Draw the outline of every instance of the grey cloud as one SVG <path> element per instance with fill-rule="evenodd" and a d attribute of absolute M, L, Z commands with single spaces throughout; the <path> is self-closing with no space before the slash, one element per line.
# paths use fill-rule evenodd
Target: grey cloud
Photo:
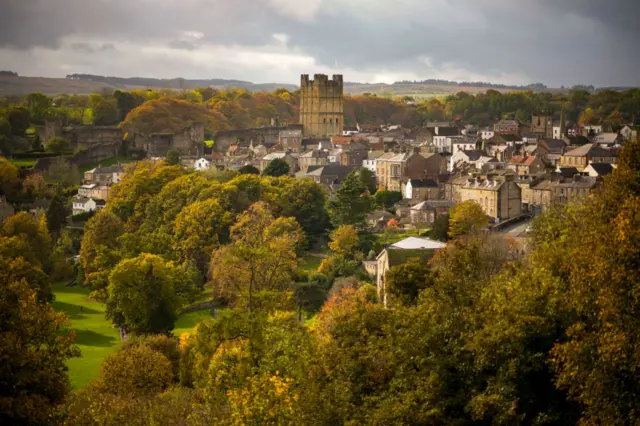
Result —
<path fill-rule="evenodd" d="M 72 43 L 70 46 L 72 50 L 83 53 L 87 53 L 91 54 L 95 53 L 95 49 L 88 43 L 79 42 L 75 43 Z"/>
<path fill-rule="evenodd" d="M 637 18 L 640 14 L 640 0 L 524 0 L 507 2 L 502 0 L 447 0 L 447 9 L 425 7 L 423 0 L 415 0 L 416 13 L 412 14 L 411 1 L 406 0 L 397 5 L 408 13 L 404 16 L 373 19 L 368 10 L 360 10 L 325 1 L 314 20 L 302 21 L 284 17 L 258 0 L 185 0 L 181 2 L 166 0 L 131 1 L 126 0 L 6 0 L 0 20 L 0 45 L 21 49 L 39 46 L 58 49 L 64 36 L 80 35 L 95 38 L 114 48 L 121 41 L 134 41 L 141 44 L 162 44 L 177 49 L 193 51 L 205 43 L 241 46 L 260 46 L 271 42 L 273 33 L 283 33 L 289 36 L 288 46 L 314 57 L 319 64 L 332 67 L 337 63 L 342 67 L 375 72 L 379 70 L 411 72 L 424 77 L 440 77 L 437 73 L 447 64 L 481 75 L 520 74 L 551 85 L 589 83 L 598 85 L 631 84 L 640 85 L 640 78 L 636 71 L 640 66 L 640 60 L 635 53 L 640 36 Z M 190 40 L 179 37 L 183 31 L 197 31 L 206 34 L 201 40 Z M 111 50 L 88 44 L 70 47 L 76 50 Z M 430 57 L 434 71 L 425 66 L 418 57 Z M 470 21 L 461 19 L 461 15 L 471 17 Z"/>

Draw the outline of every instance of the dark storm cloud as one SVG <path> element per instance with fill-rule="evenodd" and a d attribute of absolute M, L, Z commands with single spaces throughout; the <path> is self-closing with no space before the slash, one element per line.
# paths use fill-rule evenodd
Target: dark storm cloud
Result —
<path fill-rule="evenodd" d="M 380 70 L 411 73 L 425 77 L 439 77 L 438 72 L 446 68 L 464 69 L 476 75 L 524 75 L 533 81 L 541 81 L 552 85 L 580 83 L 609 84 L 640 84 L 638 73 L 640 58 L 635 54 L 640 37 L 640 26 L 636 23 L 640 12 L 640 0 L 440 0 L 436 1 L 420 0 L 323 0 L 316 10 L 312 6 L 320 0 L 93 0 L 2 0 L 3 13 L 0 17 L 0 46 L 25 50 L 36 46 L 59 49 L 65 37 L 77 35 L 88 38 L 89 42 L 70 44 L 71 49 L 99 56 L 104 49 L 90 43 L 92 36 L 114 48 L 120 42 L 134 42 L 141 45 L 163 45 L 175 49 L 193 51 L 207 44 L 254 47 L 272 43 L 274 34 L 287 34 L 289 48 L 315 58 L 318 64 L 333 68 L 350 68 L 374 73 Z M 184 32 L 202 33 L 198 38 L 183 37 Z"/>

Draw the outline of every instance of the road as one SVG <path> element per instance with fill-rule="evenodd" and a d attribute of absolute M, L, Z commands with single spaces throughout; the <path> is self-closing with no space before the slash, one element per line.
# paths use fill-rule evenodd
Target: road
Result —
<path fill-rule="evenodd" d="M 514 237 L 522 237 L 526 236 L 526 230 L 531 224 L 533 219 L 527 219 L 527 220 L 511 225 L 500 231 L 502 233 L 507 233 Z"/>

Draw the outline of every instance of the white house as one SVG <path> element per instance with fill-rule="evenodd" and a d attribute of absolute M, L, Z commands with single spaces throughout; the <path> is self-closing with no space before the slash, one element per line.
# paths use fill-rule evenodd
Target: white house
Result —
<path fill-rule="evenodd" d="M 626 125 L 620 130 L 619 134 L 623 136 L 624 140 L 631 140 L 637 138 L 637 132 L 627 125 Z"/>
<path fill-rule="evenodd" d="M 198 171 L 206 170 L 210 169 L 211 165 L 211 161 L 210 161 L 203 157 L 198 159 L 194 162 L 194 169 Z"/>
<path fill-rule="evenodd" d="M 583 135 L 588 136 L 588 134 L 592 132 L 593 130 L 593 133 L 598 134 L 603 132 L 603 126 L 601 125 L 585 125 L 583 129 Z"/>
<path fill-rule="evenodd" d="M 495 132 L 491 129 L 487 128 L 482 130 L 480 135 L 483 140 L 485 140 L 493 138 L 495 136 Z"/>
<path fill-rule="evenodd" d="M 455 136 L 449 138 L 450 140 L 448 143 L 451 148 L 450 152 L 455 153 L 462 150 L 475 150 L 477 142 L 476 139 L 463 136 Z"/>
<path fill-rule="evenodd" d="M 560 126 L 554 126 L 552 127 L 553 139 L 561 139 L 563 135 L 562 134 L 562 127 Z"/>
<path fill-rule="evenodd" d="M 93 199 L 77 195 L 72 198 L 72 206 L 73 204 L 72 214 L 75 215 L 82 213 L 87 212 L 98 210 L 104 207 L 105 202 L 100 200 L 97 201 Z"/>
<path fill-rule="evenodd" d="M 376 172 L 376 164 L 377 158 L 384 154 L 384 151 L 369 151 L 368 154 L 367 158 L 363 160 L 363 168 L 365 168 L 375 174 Z"/>

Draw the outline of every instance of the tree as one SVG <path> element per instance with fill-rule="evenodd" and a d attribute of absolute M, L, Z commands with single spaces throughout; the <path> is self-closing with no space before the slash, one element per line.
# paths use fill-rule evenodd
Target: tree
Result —
<path fill-rule="evenodd" d="M 29 248 L 29 250 L 39 267 L 48 272 L 49 270 L 50 259 L 52 248 L 52 242 L 47 227 L 46 219 L 43 215 L 39 218 L 35 218 L 26 212 L 20 212 L 4 220 L 2 231 L 2 235 L 9 237 L 16 237 L 23 241 Z"/>
<path fill-rule="evenodd" d="M 60 231 L 66 224 L 67 217 L 70 213 L 70 212 L 65 199 L 60 194 L 56 194 L 51 201 L 51 203 L 46 213 L 47 225 L 50 233 L 55 236 L 59 235 Z"/>
<path fill-rule="evenodd" d="M 16 136 L 24 136 L 26 131 L 30 125 L 30 121 L 29 110 L 23 107 L 14 106 L 8 109 L 6 115 L 7 119 L 11 126 L 12 134 Z"/>
<path fill-rule="evenodd" d="M 335 253 L 339 255 L 344 255 L 353 251 L 356 247 L 358 243 L 358 237 L 356 229 L 353 225 L 343 225 L 332 232 L 330 236 L 331 240 L 328 244 L 329 248 Z"/>
<path fill-rule="evenodd" d="M 413 259 L 404 264 L 392 267 L 386 272 L 385 279 L 385 288 L 388 294 L 392 296 L 392 301 L 397 301 L 404 305 L 411 305 L 415 303 L 420 292 L 425 288 L 431 285 L 433 280 L 430 268 L 424 261 Z"/>
<path fill-rule="evenodd" d="M 161 353 L 144 344 L 139 345 L 125 345 L 115 353 L 106 357 L 102 364 L 99 387 L 102 392 L 132 398 L 157 394 L 166 389 L 173 381 L 172 367 L 168 358 Z"/>
<path fill-rule="evenodd" d="M 67 139 L 60 137 L 54 137 L 48 141 L 46 148 L 48 151 L 60 154 L 69 150 L 70 148 L 70 143 Z"/>
<path fill-rule="evenodd" d="M 249 164 L 242 167 L 238 170 L 239 174 L 248 174 L 259 175 L 260 173 L 259 169 L 250 164 Z"/>
<path fill-rule="evenodd" d="M 240 216 L 237 222 L 231 229 L 231 243 L 214 251 L 211 262 L 211 279 L 218 292 L 246 307 L 251 313 L 256 307 L 256 297 L 264 294 L 284 291 L 292 280 L 292 275 L 296 268 L 296 248 L 302 241 L 302 234 L 299 225 L 291 218 L 274 218 L 263 202 L 259 202 L 252 205 L 249 210 Z"/>
<path fill-rule="evenodd" d="M 290 173 L 290 168 L 289 164 L 285 161 L 281 159 L 276 158 L 268 163 L 262 172 L 262 176 L 269 176 L 276 177 L 285 176 Z"/>
<path fill-rule="evenodd" d="M 337 227 L 341 225 L 360 225 L 364 222 L 366 215 L 373 210 L 373 202 L 369 190 L 363 182 L 359 171 L 355 170 L 348 175 L 341 186 L 336 192 L 334 199 L 327 201 L 327 209 L 331 218 L 333 225 Z"/>
<path fill-rule="evenodd" d="M 195 202 L 182 209 L 175 220 L 174 235 L 175 242 L 174 247 L 182 261 L 194 261 L 202 273 L 206 272 L 212 251 L 229 240 L 229 228 L 233 222 L 232 213 L 223 208 L 217 199 L 206 199 L 208 200 Z"/>
<path fill-rule="evenodd" d="M 12 131 L 11 124 L 7 119 L 0 117 L 0 137 L 4 136 L 4 137 L 8 138 L 12 135 Z"/>
<path fill-rule="evenodd" d="M 141 96 L 127 92 L 119 90 L 113 92 L 113 97 L 116 101 L 117 110 L 118 114 L 118 121 L 124 121 L 126 116 L 130 111 L 139 106 L 145 101 Z"/>
<path fill-rule="evenodd" d="M 429 238 L 436 240 L 445 242 L 449 240 L 449 226 L 450 228 L 449 219 L 449 214 L 440 214 L 436 219 L 433 224 L 432 228 L 429 232 Z"/>
<path fill-rule="evenodd" d="M 73 345 L 74 333 L 65 330 L 71 323 L 63 313 L 57 312 L 47 303 L 37 301 L 35 290 L 31 289 L 26 279 L 13 280 L 5 268 L 0 268 L 0 357 L 0 402 L 0 424 L 23 424 L 44 425 L 51 424 L 55 411 L 71 391 L 66 364 L 67 359 L 79 355 L 79 350 Z"/>
<path fill-rule="evenodd" d="M 179 151 L 175 149 L 169 149 L 166 155 L 165 162 L 169 165 L 179 165 L 181 160 Z"/>
<path fill-rule="evenodd" d="M 449 227 L 449 237 L 454 238 L 466 235 L 477 235 L 487 227 L 489 223 L 487 217 L 484 213 L 481 206 L 472 200 L 468 200 L 453 207 L 450 212 Z"/>
<path fill-rule="evenodd" d="M 375 192 L 374 199 L 377 207 L 383 209 L 389 209 L 393 207 L 396 203 L 402 200 L 402 193 L 398 191 L 391 191 L 383 190 L 376 193 Z"/>
<path fill-rule="evenodd" d="M 51 99 L 41 93 L 32 93 L 26 96 L 26 101 L 28 110 L 31 121 L 37 124 L 44 124 L 44 121 L 47 116 L 49 108 L 51 105 Z"/>
<path fill-rule="evenodd" d="M 123 260 L 117 264 L 109 276 L 107 307 L 107 318 L 111 319 L 115 326 L 136 334 L 158 334 L 167 333 L 172 330 L 179 311 L 195 294 L 194 284 L 181 268 L 170 262 L 165 261 L 158 255 L 142 254 L 135 258 Z"/>
<path fill-rule="evenodd" d="M 0 191 L 3 195 L 12 196 L 17 192 L 20 183 L 18 169 L 6 159 L 4 157 L 0 157 Z"/>

